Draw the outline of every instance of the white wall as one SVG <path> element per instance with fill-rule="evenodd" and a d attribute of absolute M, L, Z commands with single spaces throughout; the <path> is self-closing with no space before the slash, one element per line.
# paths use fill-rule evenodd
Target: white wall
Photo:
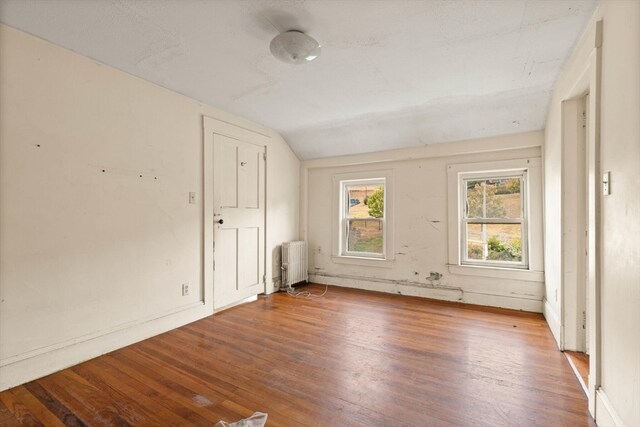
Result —
<path fill-rule="evenodd" d="M 616 424 L 630 426 L 640 425 L 640 297 L 640 222 L 637 217 L 640 210 L 640 152 L 640 1 L 611 1 L 605 0 L 601 4 L 556 86 L 546 126 L 544 151 L 545 173 L 545 236 L 546 290 L 551 318 L 560 312 L 560 302 L 553 297 L 562 285 L 561 240 L 562 190 L 563 186 L 561 121 L 562 101 L 585 68 L 594 45 L 596 20 L 603 20 L 600 119 L 600 169 L 597 175 L 604 171 L 611 171 L 611 195 L 602 197 L 598 213 L 600 217 L 600 319 L 601 347 L 600 352 L 601 374 L 596 409 L 596 420 L 600 426 Z"/>
<path fill-rule="evenodd" d="M 543 141 L 542 131 L 477 140 L 438 144 L 424 147 L 308 161 L 302 162 L 302 205 L 301 233 L 309 241 L 310 276 L 314 282 L 472 303 L 541 312 L 544 287 L 542 269 L 542 230 L 529 238 L 539 246 L 539 271 L 534 279 L 488 277 L 480 274 L 474 275 L 458 274 L 450 270 L 448 256 L 448 203 L 447 166 L 452 164 L 486 162 L 511 159 L 540 158 L 540 147 Z M 393 174 L 393 204 L 386 209 L 393 209 L 394 219 L 387 227 L 394 227 L 394 261 L 376 265 L 350 265 L 332 256 L 335 231 L 331 225 L 336 214 L 333 186 L 333 175 L 389 169 Z M 540 195 L 531 212 L 541 222 L 542 212 Z M 434 281 L 427 279 L 431 272 L 442 273 L 442 279 Z M 541 187 L 540 177 L 535 186 Z"/>
<path fill-rule="evenodd" d="M 280 242 L 298 238 L 299 161 L 278 134 L 144 81 L 3 25 L 0 29 L 0 351 L 0 390 L 57 370 L 213 313 L 210 304 L 203 303 L 203 193 L 203 115 L 270 134 L 267 169 L 267 252 L 270 257 Z M 267 259 L 267 282 L 271 292 L 272 275 L 279 276 L 278 260 Z M 190 296 L 181 296 L 181 283 L 189 283 L 193 290 Z M 197 192 L 197 204 L 188 204 L 188 193 Z"/>

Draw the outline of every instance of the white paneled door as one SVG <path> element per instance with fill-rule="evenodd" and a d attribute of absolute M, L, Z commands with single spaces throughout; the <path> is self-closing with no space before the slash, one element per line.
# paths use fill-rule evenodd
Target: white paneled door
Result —
<path fill-rule="evenodd" d="M 213 300 L 215 310 L 238 302 L 246 298 L 264 292 L 265 208 L 265 147 L 216 133 L 213 137 L 213 185 L 214 291 Z"/>

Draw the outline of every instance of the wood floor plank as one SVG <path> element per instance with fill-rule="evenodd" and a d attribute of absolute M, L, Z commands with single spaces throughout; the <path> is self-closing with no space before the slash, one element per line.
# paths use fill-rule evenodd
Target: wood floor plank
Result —
<path fill-rule="evenodd" d="M 20 424 L 18 420 L 14 417 L 10 410 L 6 407 L 0 398 L 0 426 L 16 426 Z"/>
<path fill-rule="evenodd" d="M 138 363 L 137 359 L 129 358 L 122 354 L 117 355 L 111 355 L 103 360 L 114 368 L 122 371 L 136 381 L 132 384 L 156 403 L 162 405 L 162 411 L 172 411 L 192 424 L 201 424 L 208 420 L 219 417 L 220 414 L 211 409 L 226 399 L 214 390 L 192 380 L 184 375 L 176 375 L 171 369 L 163 369 L 156 365 L 156 370 L 150 368 L 144 364 Z"/>
<path fill-rule="evenodd" d="M 542 315 L 395 295 L 330 287 L 325 297 L 309 300 L 278 293 L 231 309 L 0 394 L 0 425 L 24 424 L 41 425 L 212 425 L 219 420 L 236 421 L 257 411 L 269 413 L 268 426 L 364 426 L 381 425 L 414 426 L 498 426 L 503 425 L 596 426 L 588 413 L 586 399 L 564 355 L 559 351 Z M 309 289 L 316 293 L 324 292 L 324 286 L 311 285 Z"/>
<path fill-rule="evenodd" d="M 33 395 L 24 387 L 24 386 L 13 388 L 13 393 L 16 399 L 17 399 L 27 408 L 34 418 L 44 425 L 54 427 L 64 426 L 64 423 L 52 413 Z"/>
<path fill-rule="evenodd" d="M 64 425 L 74 427 L 84 427 L 85 425 L 82 421 L 57 399 L 49 394 L 40 384 L 38 381 L 33 381 L 24 385 L 24 387 L 46 407 L 49 412 L 63 422 Z"/>
<path fill-rule="evenodd" d="M 106 363 L 102 357 L 74 367 L 73 371 L 108 395 L 111 400 L 117 402 L 118 414 L 133 426 L 143 422 L 156 424 L 185 425 L 188 421 L 174 412 L 167 410 L 154 399 L 147 396 L 134 387 L 133 387 L 129 378 Z M 198 422 L 205 422 L 206 418 L 200 418 Z"/>
<path fill-rule="evenodd" d="M 588 384 L 589 366 L 589 356 L 585 353 L 565 350 L 565 354 L 573 363 L 578 375 L 579 375 L 583 382 L 585 386 Z"/>
<path fill-rule="evenodd" d="M 72 409 L 75 416 L 87 425 L 111 425 L 126 426 L 130 424 L 120 417 L 114 404 L 99 390 L 92 386 L 88 386 L 82 383 L 76 384 L 70 373 L 71 371 L 67 369 L 41 379 L 38 381 L 49 394 L 58 400 L 66 407 Z"/>
<path fill-rule="evenodd" d="M 0 394 L 0 400 L 4 405 L 13 415 L 19 425 L 28 426 L 43 426 L 43 425 L 20 400 L 20 399 L 16 397 L 16 389 L 1 393 Z"/>

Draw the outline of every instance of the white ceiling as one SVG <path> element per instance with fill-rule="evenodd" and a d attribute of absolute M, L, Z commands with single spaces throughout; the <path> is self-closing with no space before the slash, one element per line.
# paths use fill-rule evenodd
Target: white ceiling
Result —
<path fill-rule="evenodd" d="M 593 0 L 419 1 L 395 0 L 364 1 L 190 0 L 0 0 L 0 21 L 102 62 L 224 110 L 253 120 L 280 132 L 300 158 L 305 159 L 382 150 L 543 129 L 552 87 L 597 2 Z M 306 31 L 323 44 L 322 56 L 310 64 L 299 66 L 284 64 L 269 55 L 269 41 L 279 32 L 291 29 Z"/>

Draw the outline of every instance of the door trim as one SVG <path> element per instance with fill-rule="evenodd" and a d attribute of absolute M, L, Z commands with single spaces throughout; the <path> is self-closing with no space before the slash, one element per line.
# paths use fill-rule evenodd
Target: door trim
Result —
<path fill-rule="evenodd" d="M 270 137 L 262 133 L 203 115 L 203 221 L 203 270 L 204 302 L 214 307 L 213 297 L 214 283 L 214 206 L 213 194 L 214 178 L 214 134 L 222 135 L 245 142 L 264 147 L 265 152 L 264 191 L 265 196 L 263 242 L 264 246 L 263 269 L 266 276 L 267 254 L 267 180 L 268 158 L 267 154 Z M 263 293 L 266 293 L 266 281 L 263 276 Z"/>
<path fill-rule="evenodd" d="M 599 248 L 601 223 L 600 214 L 600 141 L 600 89 L 602 62 L 602 29 L 603 23 L 600 19 L 596 24 L 592 49 L 582 71 L 571 89 L 561 98 L 566 102 L 589 93 L 588 101 L 589 123 L 586 151 L 587 182 L 586 186 L 588 227 L 587 285 L 588 300 L 587 315 L 589 351 L 588 408 L 593 417 L 597 422 L 596 403 L 597 393 L 601 386 L 601 355 L 600 284 Z M 565 265 L 562 261 L 562 277 L 560 285 L 561 296 L 560 309 L 561 330 L 559 347 L 564 350 L 566 341 L 565 332 L 565 319 L 570 304 L 575 304 L 575 300 L 563 297 L 569 285 L 564 280 Z M 562 127 L 575 125 L 563 117 Z M 561 237 L 561 244 L 564 249 L 564 229 L 562 226 Z M 562 167 L 564 171 L 566 161 L 571 159 L 562 158 Z M 565 212 L 561 212 L 564 218 Z"/>

